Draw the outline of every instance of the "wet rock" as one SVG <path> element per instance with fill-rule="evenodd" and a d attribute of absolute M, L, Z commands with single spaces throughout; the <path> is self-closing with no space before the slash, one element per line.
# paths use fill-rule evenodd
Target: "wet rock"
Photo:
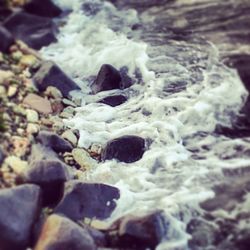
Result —
<path fill-rule="evenodd" d="M 58 160 L 47 160 L 37 161 L 33 162 L 28 170 L 25 174 L 25 182 L 35 184 L 41 187 L 42 191 L 43 205 L 45 206 L 52 205 L 56 205 L 62 197 L 64 188 L 64 183 L 70 179 L 70 175 L 68 171 L 67 166 Z"/>
<path fill-rule="evenodd" d="M 0 239 L 0 245 L 2 250 L 22 250 L 27 248 L 30 244 L 30 238 L 33 226 L 37 218 L 41 208 L 40 205 L 40 188 L 35 185 L 28 184 L 26 185 L 22 185 L 14 188 L 8 189 L 0 190 L 0 232 L 1 230 Z"/>
<path fill-rule="evenodd" d="M 143 217 L 134 217 L 129 215 L 122 218 L 116 222 L 111 227 L 111 232 L 108 236 L 109 244 L 112 247 L 116 247 L 124 249 L 155 249 L 156 247 L 161 241 L 167 233 L 168 228 L 169 224 L 162 211 L 158 211 Z"/>
<path fill-rule="evenodd" d="M 50 215 L 46 221 L 43 227 L 39 238 L 34 250 L 66 250 L 70 249 L 79 250 L 95 250 L 96 248 L 94 241 L 85 228 L 81 228 L 80 226 L 68 219 L 64 217 L 57 215 Z"/>
<path fill-rule="evenodd" d="M 55 27 L 51 19 L 33 15 L 21 11 L 19 12 L 15 12 L 4 21 L 4 25 L 12 34 L 15 38 L 23 41 L 31 47 L 31 48 L 39 50 L 44 46 L 46 46 L 56 41 L 54 34 L 55 30 Z"/>
<path fill-rule="evenodd" d="M 37 140 L 37 142 L 41 143 L 43 146 L 48 147 L 52 149 L 56 152 L 58 153 L 60 152 L 64 153 L 65 152 L 71 152 L 73 148 L 71 144 L 67 141 L 65 140 L 55 133 L 46 131 L 41 131 L 36 138 Z"/>
<path fill-rule="evenodd" d="M 56 208 L 55 212 L 63 214 L 73 220 L 80 220 L 84 218 L 94 218 L 103 219 L 108 218 L 115 208 L 116 206 L 115 200 L 119 199 L 120 193 L 118 189 L 114 187 L 103 184 L 95 183 L 85 183 L 78 181 L 71 181 L 66 183 L 64 196 L 61 201 Z"/>
<path fill-rule="evenodd" d="M 94 94 L 103 91 L 115 89 L 122 89 L 122 79 L 120 74 L 118 70 L 113 67 L 113 66 L 108 64 L 104 64 L 101 68 L 98 74 L 96 79 L 92 85 L 91 87 L 93 91 Z"/>
<path fill-rule="evenodd" d="M 26 12 L 36 15 L 46 17 L 51 17 L 51 18 L 59 16 L 62 12 L 60 8 L 55 5 L 51 0 L 42 0 L 44 1 L 38 0 L 29 0 L 23 7 Z"/>
<path fill-rule="evenodd" d="M 52 110 L 50 102 L 46 99 L 39 96 L 35 94 L 29 94 L 24 98 L 23 103 L 27 105 L 31 108 L 39 112 L 39 113 L 48 114 L 52 113 Z"/>
<path fill-rule="evenodd" d="M 1 36 L 0 43 L 0 51 L 6 53 L 7 53 L 10 47 L 14 42 L 14 39 L 11 33 L 4 27 L 0 25 L 0 38 Z"/>
<path fill-rule="evenodd" d="M 113 107 L 120 105 L 126 102 L 127 100 L 127 98 L 125 96 L 121 95 L 113 95 L 115 96 L 111 96 L 101 99 L 103 100 L 98 101 L 101 103 L 103 103 Z"/>
<path fill-rule="evenodd" d="M 40 91 L 45 91 L 48 86 L 52 86 L 58 88 L 56 89 L 60 90 L 63 96 L 66 97 L 68 96 L 70 91 L 76 90 L 80 89 L 78 85 L 67 76 L 57 65 L 50 61 L 45 61 L 41 66 L 34 76 L 33 79 L 37 87 Z"/>
<path fill-rule="evenodd" d="M 143 138 L 136 136 L 123 136 L 112 140 L 108 142 L 102 154 L 102 159 L 105 160 L 117 159 L 119 161 L 127 163 L 131 163 L 137 161 L 142 158 L 143 155 L 145 151 L 145 141 Z"/>

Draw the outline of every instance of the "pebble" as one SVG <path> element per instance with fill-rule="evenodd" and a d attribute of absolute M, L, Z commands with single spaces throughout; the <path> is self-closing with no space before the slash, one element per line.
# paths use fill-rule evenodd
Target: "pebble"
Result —
<path fill-rule="evenodd" d="M 20 63 L 23 65 L 30 67 L 34 65 L 37 61 L 37 58 L 33 55 L 25 55 L 21 57 Z"/>
<path fill-rule="evenodd" d="M 39 125 L 31 123 L 28 123 L 27 128 L 26 130 L 28 134 L 37 134 L 38 133 L 40 128 L 39 129 Z"/>
<path fill-rule="evenodd" d="M 0 96 L 3 97 L 6 95 L 6 90 L 4 86 L 0 85 Z"/>
<path fill-rule="evenodd" d="M 55 99 L 61 99 L 63 97 L 61 91 L 55 87 L 51 86 L 47 87 L 47 88 L 45 92 L 45 94 L 49 96 L 49 97 L 53 97 Z"/>
<path fill-rule="evenodd" d="M 24 173 L 27 170 L 28 166 L 28 162 L 26 161 L 21 160 L 19 157 L 13 156 L 9 156 L 5 159 L 5 163 L 11 167 L 15 173 L 20 174 Z"/>
<path fill-rule="evenodd" d="M 76 146 L 77 144 L 77 138 L 74 133 L 70 130 L 66 130 L 61 136 L 63 136 L 61 137 L 67 140 L 71 143 L 72 143 L 73 146 Z"/>
<path fill-rule="evenodd" d="M 15 155 L 20 157 L 25 155 L 27 153 L 29 145 L 30 145 L 30 143 L 28 139 L 23 137 L 17 136 L 13 136 L 12 139 L 12 143 L 14 147 L 14 151 Z"/>
<path fill-rule="evenodd" d="M 62 101 L 65 105 L 75 107 L 77 107 L 76 104 L 68 99 L 64 98 L 63 100 L 62 98 Z"/>
<path fill-rule="evenodd" d="M 39 118 L 39 116 L 37 112 L 35 110 L 27 109 L 26 112 L 26 117 L 28 122 L 34 123 L 38 122 Z"/>
<path fill-rule="evenodd" d="M 0 84 L 4 83 L 6 80 L 14 76 L 13 72 L 9 71 L 6 71 L 0 70 Z"/>
<path fill-rule="evenodd" d="M 7 96 L 10 97 L 14 97 L 16 95 L 17 91 L 17 87 L 15 86 L 10 86 L 8 89 Z"/>
<path fill-rule="evenodd" d="M 88 152 L 83 149 L 78 148 L 74 148 L 76 149 L 73 149 L 72 154 L 74 159 L 81 167 L 81 168 L 85 169 L 89 169 L 96 165 L 96 161 L 89 156 Z"/>
<path fill-rule="evenodd" d="M 12 55 L 11 55 L 14 60 L 18 61 L 22 58 L 23 54 L 21 51 L 15 51 L 17 52 L 13 52 Z"/>

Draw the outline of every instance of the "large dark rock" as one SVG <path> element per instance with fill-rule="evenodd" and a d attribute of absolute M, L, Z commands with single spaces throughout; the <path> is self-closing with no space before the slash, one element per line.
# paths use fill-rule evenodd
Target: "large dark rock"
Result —
<path fill-rule="evenodd" d="M 65 152 L 71 152 L 73 148 L 71 144 L 66 140 L 61 137 L 55 133 L 46 131 L 41 131 L 36 138 L 37 142 L 41 143 L 44 146 L 52 149 L 56 152 L 58 153 L 60 152 L 64 153 Z"/>
<path fill-rule="evenodd" d="M 126 97 L 122 95 L 116 95 L 112 96 L 106 97 L 100 100 L 99 102 L 105 104 L 106 104 L 113 107 L 120 105 L 127 101 L 127 97 Z"/>
<path fill-rule="evenodd" d="M 8 52 L 8 51 L 10 47 L 14 42 L 14 39 L 11 33 L 4 27 L 0 25 L 0 51 L 5 53 Z"/>
<path fill-rule="evenodd" d="M 12 34 L 15 38 L 23 41 L 31 47 L 35 49 L 39 49 L 52 43 L 56 41 L 54 34 L 55 30 L 55 26 L 51 19 L 33 15 L 21 11 L 19 12 L 15 12 L 4 21 L 4 25 Z"/>
<path fill-rule="evenodd" d="M 168 230 L 169 224 L 162 211 L 158 211 L 143 217 L 136 217 L 128 215 L 120 219 L 111 226 L 111 230 L 107 237 L 109 241 L 109 247 L 117 247 L 123 249 L 155 249 L 162 240 L 166 235 Z"/>
<path fill-rule="evenodd" d="M 64 183 L 70 179 L 70 175 L 66 165 L 61 162 L 62 161 L 56 160 L 52 160 L 48 161 L 37 161 L 32 163 L 31 166 L 25 174 L 25 181 L 29 183 L 36 184 L 41 187 L 42 191 L 43 205 L 46 206 L 51 205 L 55 205 L 59 202 L 63 195 L 64 187 Z"/>
<path fill-rule="evenodd" d="M 120 193 L 118 189 L 114 187 L 103 184 L 95 183 L 85 183 L 78 181 L 70 181 L 65 184 L 65 192 L 63 198 L 56 208 L 54 212 L 63 214 L 73 220 L 80 220 L 84 218 L 94 218 L 103 219 L 108 218 L 115 208 L 116 204 L 115 200 L 119 199 Z"/>
<path fill-rule="evenodd" d="M 60 8 L 54 4 L 51 0 L 29 0 L 23 7 L 26 12 L 36 15 L 46 17 L 55 17 L 59 16 L 62 12 Z"/>
<path fill-rule="evenodd" d="M 142 158 L 143 155 L 145 151 L 145 141 L 143 138 L 136 136 L 123 136 L 112 140 L 108 142 L 102 154 L 102 159 L 105 160 L 117 159 L 119 161 L 127 163 L 131 163 L 137 161 Z"/>
<path fill-rule="evenodd" d="M 50 215 L 47 219 L 43 226 L 42 231 L 39 238 L 34 250 L 70 250 L 68 249 L 77 250 L 95 250 L 96 248 L 94 241 L 86 229 L 81 227 L 67 218 L 57 215 Z"/>
<path fill-rule="evenodd" d="M 38 186 L 29 184 L 24 185 L 9 189 L 0 190 L 0 250 L 23 250 L 30 246 L 30 239 L 33 226 L 37 218 L 41 208 L 40 205 L 40 189 Z"/>
<path fill-rule="evenodd" d="M 12 10 L 11 10 L 5 6 L 1 6 L 1 2 L 0 4 L 0 22 L 2 22 L 8 17 L 12 14 Z"/>
<path fill-rule="evenodd" d="M 34 76 L 33 79 L 37 87 L 40 91 L 45 91 L 48 86 L 53 86 L 60 90 L 64 97 L 68 96 L 70 91 L 74 90 L 78 90 L 80 89 L 78 85 L 67 76 L 57 65 L 50 61 L 45 61 L 41 66 Z"/>

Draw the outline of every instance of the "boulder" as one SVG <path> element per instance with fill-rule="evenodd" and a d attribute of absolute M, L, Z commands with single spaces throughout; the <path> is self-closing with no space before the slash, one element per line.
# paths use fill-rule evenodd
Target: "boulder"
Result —
<path fill-rule="evenodd" d="M 31 234 L 33 226 L 37 218 L 41 208 L 40 205 L 40 189 L 38 186 L 30 184 L 26 184 L 13 188 L 0 190 L 0 232 L 1 230 L 0 239 L 0 246 L 1 250 L 23 250 L 30 246 Z"/>
<path fill-rule="evenodd" d="M 6 7 L 7 6 L 2 6 L 1 4 L 1 0 L 0 2 L 0 22 L 2 22 L 12 14 L 12 10 Z"/>
<path fill-rule="evenodd" d="M 102 154 L 102 159 L 105 160 L 117 159 L 119 161 L 127 163 L 131 163 L 137 161 L 141 159 L 145 151 L 145 139 L 142 138 L 137 136 L 132 136 L 128 135 L 130 136 L 123 136 L 112 140 L 108 142 Z"/>
<path fill-rule="evenodd" d="M 118 189 L 114 187 L 108 185 L 97 183 L 86 183 L 79 181 L 70 181 L 65 184 L 65 192 L 63 197 L 61 201 L 55 209 L 55 213 L 60 213 L 66 216 L 75 221 L 80 220 L 84 218 L 93 218 L 104 219 L 109 217 L 115 208 L 116 204 L 115 200 L 119 199 L 120 193 Z"/>
<path fill-rule="evenodd" d="M 56 41 L 54 34 L 55 30 L 55 26 L 51 19 L 33 15 L 21 11 L 15 12 L 4 21 L 4 25 L 12 34 L 16 39 L 20 39 L 31 47 L 31 48 L 39 50 L 44 46 L 46 46 Z"/>
<path fill-rule="evenodd" d="M 31 14 L 45 17 L 49 17 L 51 18 L 59 16 L 62 12 L 60 8 L 54 4 L 51 0 L 42 0 L 44 1 L 38 0 L 29 0 L 23 7 L 25 11 Z"/>
<path fill-rule="evenodd" d="M 122 95 L 116 95 L 112 96 L 109 96 L 104 98 L 99 101 L 101 103 L 114 107 L 122 104 L 126 102 L 127 101 L 127 97 L 126 97 Z"/>
<path fill-rule="evenodd" d="M 11 33 L 4 27 L 0 25 L 0 38 L 1 36 L 0 43 L 0 51 L 4 53 L 7 53 L 10 47 L 14 42 L 14 39 Z"/>
<path fill-rule="evenodd" d="M 44 160 L 40 161 L 36 161 L 31 164 L 31 166 L 25 174 L 25 182 L 35 184 L 41 187 L 42 191 L 43 205 L 46 206 L 51 206 L 55 205 L 59 202 L 62 197 L 64 189 L 64 183 L 70 179 L 70 175 L 66 165 L 61 162 L 62 161 L 56 160 Z"/>
<path fill-rule="evenodd" d="M 155 249 L 157 246 L 167 234 L 169 223 L 165 217 L 163 211 L 157 211 L 145 216 L 141 217 L 137 217 L 128 215 L 120 219 L 111 226 L 111 230 L 107 237 L 109 242 L 109 247 L 115 247 L 123 249 Z"/>
<path fill-rule="evenodd" d="M 37 142 L 41 143 L 43 146 L 48 147 L 52 149 L 56 152 L 58 153 L 60 152 L 64 153 L 65 152 L 71 152 L 73 148 L 70 142 L 69 142 L 61 137 L 55 133 L 47 131 L 41 131 L 36 138 Z"/>
<path fill-rule="evenodd" d="M 33 78 L 35 84 L 40 91 L 44 91 L 50 86 L 56 87 L 59 91 L 60 90 L 64 97 L 68 97 L 70 91 L 76 90 L 80 89 L 78 85 L 67 76 L 57 65 L 50 61 L 44 61 L 41 66 L 39 70 L 36 73 Z"/>
<path fill-rule="evenodd" d="M 93 250 L 97 249 L 94 241 L 86 229 L 81 227 L 67 218 L 55 214 L 50 216 L 49 216 L 43 226 L 41 233 L 34 250 L 66 250 L 70 249 L 75 250 Z"/>

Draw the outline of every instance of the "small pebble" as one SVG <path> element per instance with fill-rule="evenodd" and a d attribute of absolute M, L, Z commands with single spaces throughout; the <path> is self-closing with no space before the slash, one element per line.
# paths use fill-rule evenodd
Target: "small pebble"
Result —
<path fill-rule="evenodd" d="M 8 89 L 8 91 L 7 96 L 10 97 L 14 97 L 16 95 L 17 91 L 17 87 L 15 86 L 10 86 Z"/>
<path fill-rule="evenodd" d="M 51 86 L 50 86 L 46 89 L 45 93 L 47 96 L 52 97 L 55 99 L 61 99 L 63 97 L 61 91 L 55 87 Z"/>
<path fill-rule="evenodd" d="M 27 128 L 26 130 L 28 134 L 37 134 L 39 131 L 39 125 L 31 123 L 28 123 Z"/>

